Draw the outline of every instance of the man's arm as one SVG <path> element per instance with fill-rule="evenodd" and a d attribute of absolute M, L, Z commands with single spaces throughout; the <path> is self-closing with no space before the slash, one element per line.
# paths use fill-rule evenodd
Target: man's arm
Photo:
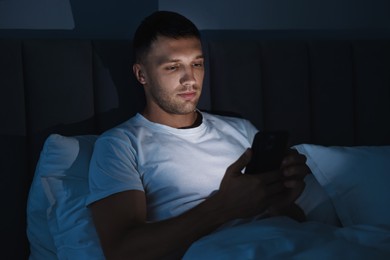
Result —
<path fill-rule="evenodd" d="M 222 207 L 214 206 L 220 204 L 217 202 L 210 202 L 218 199 L 214 197 L 185 213 L 177 217 L 158 222 L 150 223 L 146 223 L 146 206 L 144 193 L 140 191 L 125 191 L 106 198 L 91 205 L 92 213 L 105 255 L 109 259 L 157 259 L 187 248 L 195 241 L 204 235 L 211 232 L 222 224 L 226 222 Z"/>
<path fill-rule="evenodd" d="M 163 221 L 152 223 L 146 223 L 146 201 L 145 194 L 140 191 L 127 191 L 115 194 L 90 205 L 93 219 L 105 254 L 108 259 L 146 259 L 159 258 L 187 248 L 195 241 L 201 237 L 211 232 L 231 219 L 254 216 L 260 213 L 268 207 L 274 197 L 284 189 L 283 184 L 277 181 L 281 176 L 274 172 L 256 175 L 243 175 L 241 172 L 250 159 L 250 152 L 248 151 L 227 169 L 218 192 L 194 208 L 179 216 Z"/>

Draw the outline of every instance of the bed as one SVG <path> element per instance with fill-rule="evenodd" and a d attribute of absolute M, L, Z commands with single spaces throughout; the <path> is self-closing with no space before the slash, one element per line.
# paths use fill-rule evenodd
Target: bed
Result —
<path fill-rule="evenodd" d="M 185 254 L 184 259 L 215 258 L 302 258 L 364 258 L 369 255 L 373 258 L 389 258 L 389 211 L 386 203 L 390 197 L 388 189 L 389 172 L 390 116 L 390 41 L 386 39 L 300 37 L 294 39 L 264 36 L 261 32 L 256 32 L 257 37 L 206 34 L 204 41 L 207 68 L 203 95 L 199 108 L 208 111 L 241 116 L 251 120 L 260 130 L 288 129 L 291 135 L 291 145 L 307 155 L 317 186 L 325 203 L 302 198 L 312 219 L 304 223 L 296 223 L 289 219 L 279 218 L 243 222 L 220 230 L 194 243 Z M 2 214 L 1 234 L 6 238 L 2 251 L 5 259 L 85 259 L 92 254 L 98 260 L 102 255 L 90 217 L 82 202 L 88 189 L 86 179 L 88 161 L 94 141 L 99 134 L 132 116 L 144 105 L 142 90 L 130 72 L 131 42 L 124 40 L 16 39 L 0 39 L 0 86 L 4 94 L 0 95 L 1 113 L 0 141 L 2 148 L 1 165 L 1 204 L 10 210 Z"/>
<path fill-rule="evenodd" d="M 315 258 L 326 259 L 390 259 L 390 210 L 385 199 L 390 196 L 388 186 L 390 167 L 390 146 L 367 146 L 345 147 L 334 146 L 328 147 L 310 144 L 302 144 L 294 146 L 299 152 L 306 155 L 308 159 L 307 163 L 313 174 L 306 177 L 306 189 L 297 202 L 307 214 L 307 221 L 301 223 L 286 217 L 279 217 L 260 219 L 242 219 L 229 223 L 197 241 L 188 250 L 182 259 L 311 259 Z M 88 165 L 96 135 L 66 137 L 53 133 L 46 141 L 39 160 L 29 199 L 29 227 L 28 232 L 33 252 L 32 259 L 104 259 L 89 211 L 84 205 L 88 194 Z"/>

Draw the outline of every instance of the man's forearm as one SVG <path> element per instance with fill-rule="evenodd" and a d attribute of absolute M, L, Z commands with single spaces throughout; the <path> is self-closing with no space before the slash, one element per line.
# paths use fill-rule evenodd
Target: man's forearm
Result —
<path fill-rule="evenodd" d="M 156 259 L 173 253 L 179 250 L 187 249 L 193 242 L 205 235 L 209 234 L 224 223 L 230 219 L 229 214 L 219 201 L 217 196 L 213 196 L 208 199 L 197 206 L 181 215 L 164 221 L 142 224 L 123 232 L 123 236 L 116 246 L 107 257 L 110 259 L 122 259 L 126 258 L 143 259 Z"/>

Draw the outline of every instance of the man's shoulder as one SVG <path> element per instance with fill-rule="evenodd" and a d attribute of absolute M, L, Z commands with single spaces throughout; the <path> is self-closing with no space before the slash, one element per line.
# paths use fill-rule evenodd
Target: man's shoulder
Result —
<path fill-rule="evenodd" d="M 210 121 L 216 124 L 219 123 L 223 123 L 239 127 L 248 127 L 248 125 L 252 126 L 252 125 L 248 120 L 244 118 L 240 115 L 235 113 L 223 112 L 217 112 L 211 111 L 213 112 L 207 111 L 206 112 L 202 111 L 203 115 L 205 119 L 206 120 Z"/>
<path fill-rule="evenodd" d="M 121 140 L 126 140 L 130 139 L 136 135 L 137 131 L 137 130 L 141 125 L 138 118 L 138 115 L 136 115 L 114 127 L 107 130 L 100 135 L 98 139 L 102 140 L 103 139 L 108 140 L 106 139 Z"/>

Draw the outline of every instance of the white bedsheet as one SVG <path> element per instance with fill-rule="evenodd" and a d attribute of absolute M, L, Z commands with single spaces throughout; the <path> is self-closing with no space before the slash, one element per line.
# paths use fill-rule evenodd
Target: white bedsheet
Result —
<path fill-rule="evenodd" d="M 390 230 L 388 229 L 370 226 L 365 226 L 337 227 L 317 222 L 309 222 L 299 223 L 286 217 L 277 217 L 273 218 L 264 219 L 221 229 L 209 235 L 202 238 L 193 244 L 186 253 L 183 259 L 187 260 L 194 259 L 313 259 L 317 260 L 324 259 L 390 259 Z"/>

